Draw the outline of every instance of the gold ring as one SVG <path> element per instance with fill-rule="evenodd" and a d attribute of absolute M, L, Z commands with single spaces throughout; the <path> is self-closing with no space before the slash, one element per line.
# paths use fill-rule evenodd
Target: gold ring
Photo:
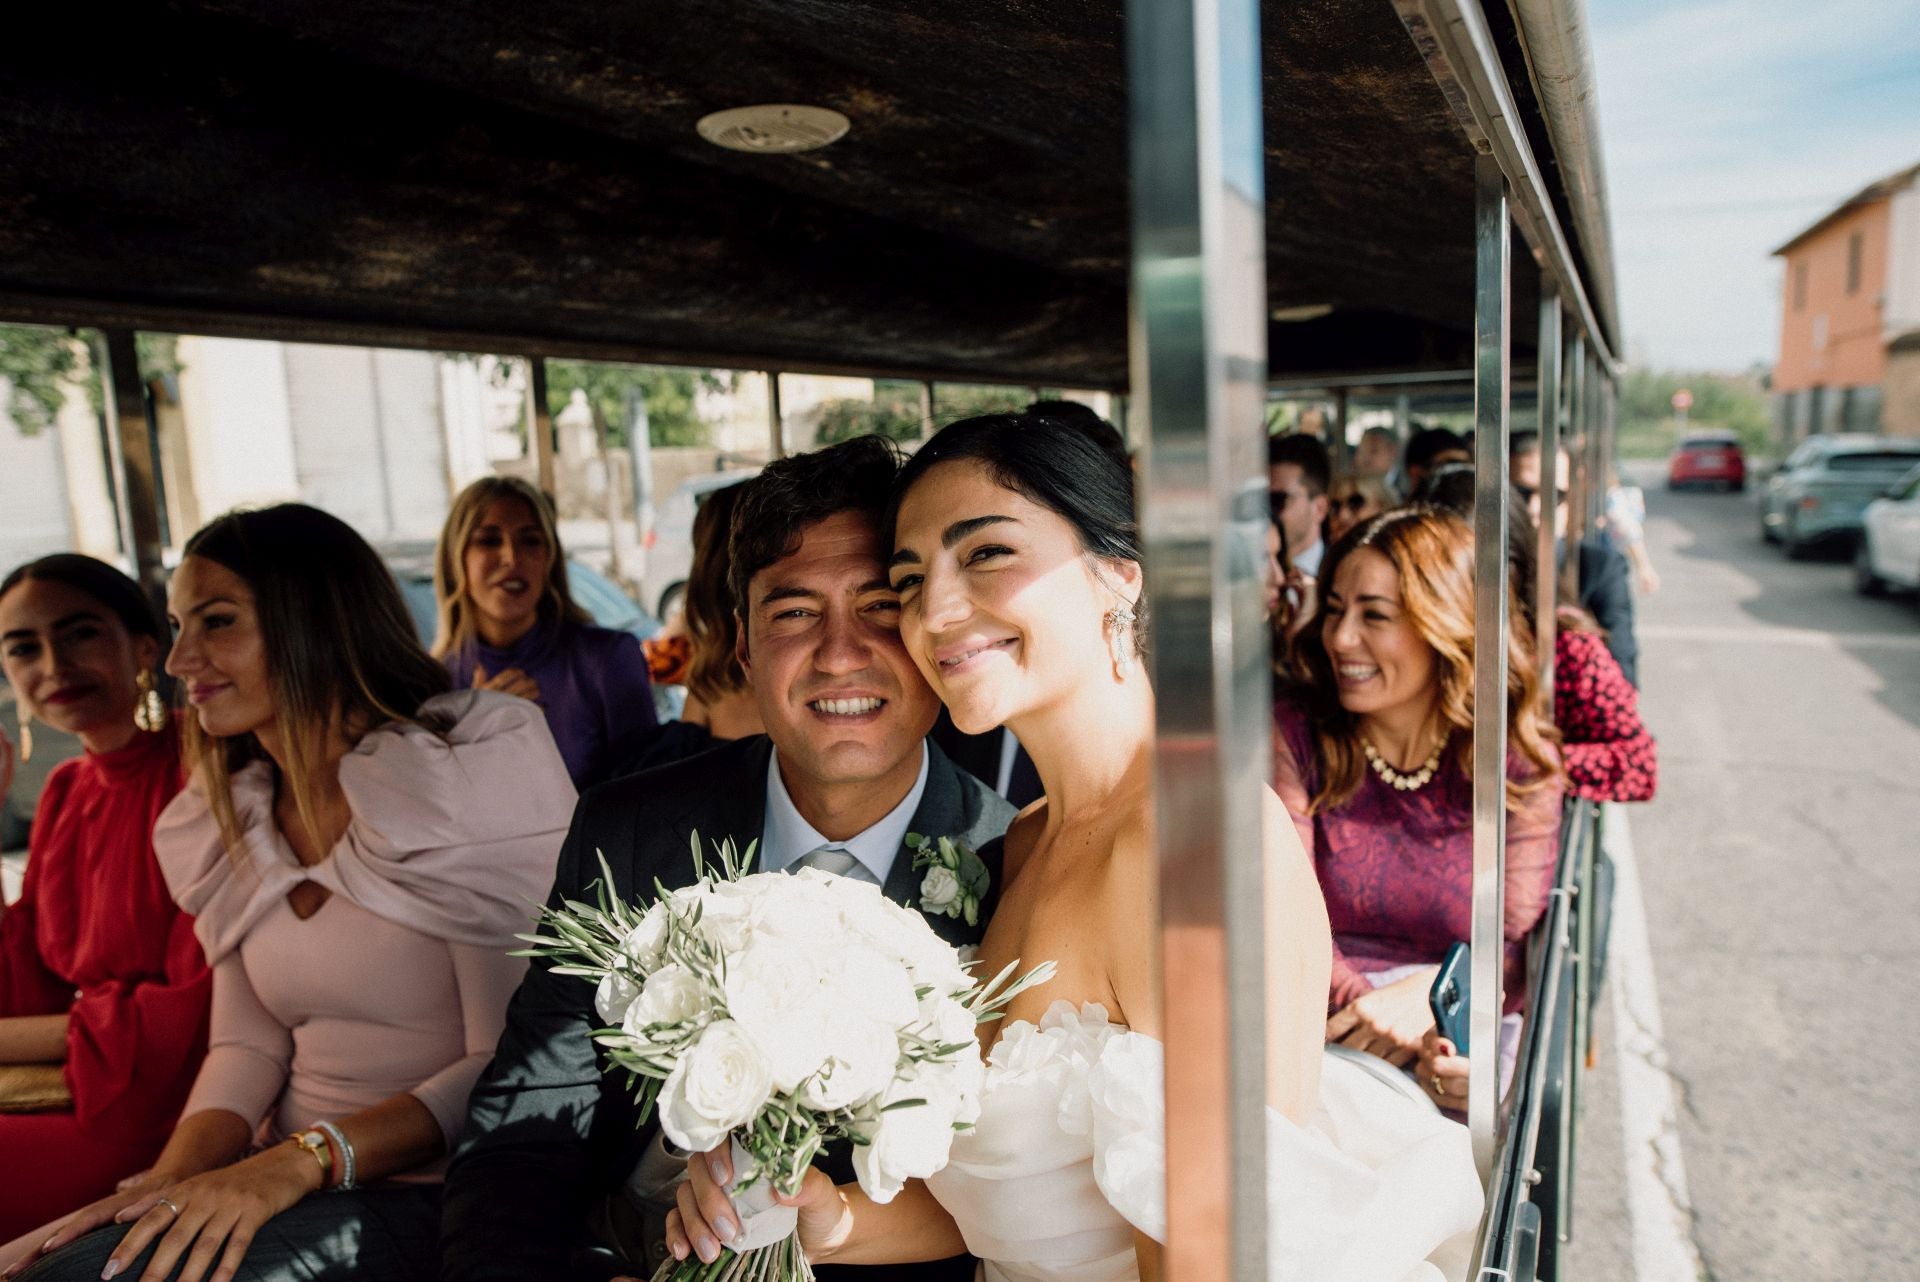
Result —
<path fill-rule="evenodd" d="M 1446 1092 L 1443 1080 L 1436 1072 L 1431 1078 L 1431 1083 L 1434 1093 L 1439 1096 L 1445 1096 Z"/>
<path fill-rule="evenodd" d="M 177 1218 L 180 1214 L 180 1208 L 166 1197 L 161 1197 L 157 1199 L 156 1205 L 165 1205 Z"/>

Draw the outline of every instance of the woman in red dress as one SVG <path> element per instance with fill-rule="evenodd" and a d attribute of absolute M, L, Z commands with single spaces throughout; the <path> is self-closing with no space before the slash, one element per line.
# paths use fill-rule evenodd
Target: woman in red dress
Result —
<path fill-rule="evenodd" d="M 62 553 L 21 566 L 0 583 L 0 663 L 21 710 L 23 755 L 29 750 L 31 717 L 79 738 L 87 752 L 53 769 L 38 804 L 21 898 L 0 912 L 0 1065 L 62 1062 L 73 1105 L 51 1112 L 0 1113 L 0 1244 L 84 1205 L 149 1164 L 165 1141 L 206 1051 L 211 979 L 189 918 L 173 902 L 153 852 L 154 820 L 183 787 L 179 737 L 159 698 L 148 698 L 164 655 L 164 635 L 139 587 L 117 570 L 89 557 Z M 18 1251 L 0 1245 L 0 1268 Z"/>

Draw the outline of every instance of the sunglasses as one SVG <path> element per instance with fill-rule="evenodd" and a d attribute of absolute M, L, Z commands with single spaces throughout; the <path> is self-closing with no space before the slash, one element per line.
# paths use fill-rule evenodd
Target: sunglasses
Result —
<path fill-rule="evenodd" d="M 1354 493 L 1342 499 L 1338 498 L 1332 500 L 1331 505 L 1334 510 L 1344 509 L 1349 512 L 1357 515 L 1365 509 L 1369 500 L 1362 494 Z"/>

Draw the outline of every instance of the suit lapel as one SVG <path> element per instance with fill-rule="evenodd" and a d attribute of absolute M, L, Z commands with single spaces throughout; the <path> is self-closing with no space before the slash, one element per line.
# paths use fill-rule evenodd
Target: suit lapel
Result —
<path fill-rule="evenodd" d="M 751 871 L 759 867 L 758 844 L 763 836 L 766 802 L 766 775 L 772 752 L 771 741 L 761 735 L 749 741 L 741 750 L 739 763 L 732 769 L 719 771 L 687 798 L 688 803 L 670 825 L 665 838 L 675 846 L 669 857 L 686 868 L 691 882 L 691 841 L 697 832 L 703 857 L 712 859 L 715 843 L 730 837 L 738 853 L 745 855 L 750 844 L 756 846 Z"/>
<path fill-rule="evenodd" d="M 929 767 L 927 784 L 909 826 L 909 832 L 930 838 L 945 836 L 960 839 L 964 836 L 965 819 L 962 813 L 958 768 L 937 746 L 929 743 Z M 924 873 L 913 868 L 913 852 L 903 846 L 897 854 L 883 893 L 890 899 L 916 910 L 920 909 L 920 886 Z M 969 927 L 963 918 L 922 912 L 924 917 L 942 939 L 956 947 L 979 942 L 980 927 Z"/>

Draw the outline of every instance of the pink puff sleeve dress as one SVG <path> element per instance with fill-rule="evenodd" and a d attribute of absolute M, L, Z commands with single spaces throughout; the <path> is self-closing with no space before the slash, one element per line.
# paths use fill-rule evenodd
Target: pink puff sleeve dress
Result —
<path fill-rule="evenodd" d="M 491 1056 L 526 960 L 509 956 L 550 885 L 576 794 L 538 706 L 497 692 L 465 691 L 433 698 L 420 713 L 442 731 L 394 722 L 367 734 L 340 764 L 340 781 L 353 814 L 347 830 L 322 863 L 303 867 L 272 820 L 274 779 L 267 763 L 252 763 L 231 779 L 242 849 L 228 852 L 198 778 L 159 818 L 154 843 L 174 897 L 196 919 L 196 932 L 214 971 L 210 1048 L 182 1114 L 220 1108 L 243 1117 L 268 1144 L 319 1119 L 335 1120 L 409 1092 L 432 1113 L 451 1147 L 461 1128 L 471 1087 Z M 289 906 L 287 894 L 304 879 L 332 892 L 319 909 L 303 920 Z M 438 1179 L 438 1165 L 411 1177 Z"/>

